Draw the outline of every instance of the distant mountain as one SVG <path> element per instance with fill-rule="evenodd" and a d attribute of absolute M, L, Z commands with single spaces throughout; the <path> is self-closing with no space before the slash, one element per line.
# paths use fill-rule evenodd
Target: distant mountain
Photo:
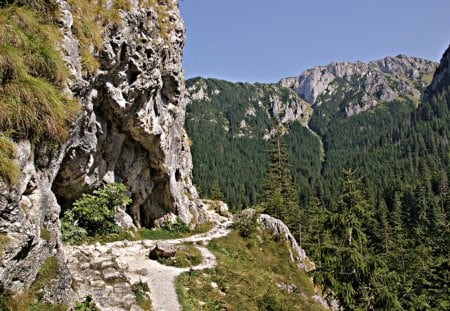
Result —
<path fill-rule="evenodd" d="M 314 130 L 323 134 L 325 133 L 330 121 L 350 116 L 366 111 L 383 103 L 388 103 L 396 100 L 410 101 L 418 105 L 425 87 L 430 83 L 437 64 L 428 60 L 402 55 L 394 57 L 387 57 L 383 59 L 366 63 L 359 62 L 353 63 L 343 62 L 339 63 L 334 62 L 326 66 L 319 66 L 306 70 L 296 77 L 281 79 L 280 84 L 293 90 L 302 98 L 313 106 L 315 111 L 311 126 Z"/>
<path fill-rule="evenodd" d="M 438 65 L 430 61 L 402 55 L 368 63 L 334 63 L 305 71 L 299 77 L 282 79 L 280 85 L 238 84 L 224 81 L 199 79 L 188 81 L 188 89 L 191 93 L 186 118 L 187 131 L 193 142 L 194 182 L 199 185 L 204 195 L 209 196 L 212 185 L 219 184 L 228 203 L 236 209 L 257 203 L 267 164 L 266 139 L 274 126 L 281 125 L 287 130 L 284 138 L 291 152 L 294 183 L 298 186 L 301 212 L 298 216 L 301 226 L 291 228 L 301 240 L 308 254 L 328 272 L 329 264 L 341 256 L 343 243 L 333 232 L 333 220 L 341 219 L 346 223 L 356 224 L 367 239 L 357 248 L 363 262 L 372 263 L 364 267 L 360 284 L 352 276 L 352 282 L 332 282 L 336 294 L 348 293 L 348 285 L 356 293 L 366 295 L 364 299 L 351 302 L 368 309 L 385 310 L 446 310 L 450 308 L 449 295 L 450 183 L 450 47 Z M 355 170 L 350 196 L 343 189 L 343 170 Z M 342 205 L 357 204 L 363 213 L 344 219 Z M 364 188 L 357 190 L 357 180 L 361 180 Z M 352 269 L 345 274 L 352 274 L 358 270 Z M 342 271 L 349 267 L 342 263 Z M 329 248 L 332 242 L 338 248 Z M 361 199 L 364 204 L 354 203 Z"/>
<path fill-rule="evenodd" d="M 358 150 L 372 148 L 373 141 L 379 141 L 382 135 L 390 135 L 398 120 L 405 118 L 416 108 L 421 99 L 426 86 L 430 83 L 437 64 L 423 59 L 400 55 L 367 63 L 335 63 L 306 70 L 297 77 L 282 79 L 279 84 L 267 84 L 233 83 L 221 80 L 197 78 L 187 81 L 188 101 L 186 120 L 187 131 L 193 142 L 194 180 L 205 195 L 209 195 L 213 182 L 219 183 L 225 193 L 226 201 L 232 205 L 243 206 L 254 204 L 265 170 L 265 139 L 269 138 L 274 126 L 282 123 L 288 130 L 287 138 L 293 158 L 294 176 L 303 196 L 311 184 L 322 174 L 336 174 L 335 170 L 348 166 L 349 160 L 357 163 L 361 158 Z M 363 122 L 364 135 L 354 135 L 353 122 Z M 363 115 L 354 119 L 348 118 L 372 109 L 376 115 Z"/>

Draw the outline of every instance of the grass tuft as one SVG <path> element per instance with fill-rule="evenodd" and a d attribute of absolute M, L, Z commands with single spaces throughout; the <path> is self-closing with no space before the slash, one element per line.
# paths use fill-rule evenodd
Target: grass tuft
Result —
<path fill-rule="evenodd" d="M 152 307 L 151 301 L 147 293 L 149 292 L 149 288 L 147 283 L 140 281 L 139 282 L 132 284 L 132 289 L 135 295 L 136 301 L 138 306 L 142 309 L 146 311 L 150 311 L 153 310 Z"/>
<path fill-rule="evenodd" d="M 15 146 L 4 134 L 0 132 L 0 179 L 6 182 L 8 185 L 12 185 L 16 184 L 20 176 L 20 172 L 17 166 L 13 160 L 17 157 Z"/>

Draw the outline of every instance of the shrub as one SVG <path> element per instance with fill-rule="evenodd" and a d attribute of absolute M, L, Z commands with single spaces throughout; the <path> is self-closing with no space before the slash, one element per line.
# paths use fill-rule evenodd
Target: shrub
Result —
<path fill-rule="evenodd" d="M 100 310 L 95 304 L 91 296 L 86 296 L 83 301 L 79 302 L 80 301 L 75 302 L 75 306 L 74 310 L 77 311 L 100 311 Z"/>
<path fill-rule="evenodd" d="M 257 302 L 258 308 L 258 310 L 271 311 L 283 311 L 282 305 L 281 305 L 279 296 L 275 291 L 271 290 L 270 290 L 264 294 Z"/>
<path fill-rule="evenodd" d="M 174 222 L 171 222 L 163 225 L 162 227 L 163 229 L 173 233 L 187 233 L 190 231 L 187 225 L 179 220 L 178 219 Z"/>
<path fill-rule="evenodd" d="M 234 227 L 238 232 L 241 237 L 248 237 L 257 230 L 257 213 L 255 212 L 251 213 L 241 214 L 236 216 L 234 224 Z"/>
<path fill-rule="evenodd" d="M 125 207 L 133 201 L 126 195 L 126 186 L 120 183 L 110 183 L 96 190 L 91 194 L 85 194 L 73 204 L 73 207 L 65 212 L 62 221 L 63 239 L 68 242 L 73 242 L 78 243 L 82 241 L 88 236 L 100 235 L 120 232 L 120 228 L 114 223 L 114 215 L 119 207 Z"/>

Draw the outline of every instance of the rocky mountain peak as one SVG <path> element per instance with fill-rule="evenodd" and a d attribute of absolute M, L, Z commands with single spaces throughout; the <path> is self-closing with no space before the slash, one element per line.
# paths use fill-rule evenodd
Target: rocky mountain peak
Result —
<path fill-rule="evenodd" d="M 436 67 L 436 63 L 424 59 L 402 55 L 389 57 L 367 63 L 359 62 L 333 62 L 325 66 L 318 66 L 304 71 L 299 76 L 282 79 L 280 84 L 293 90 L 302 98 L 314 106 L 320 106 L 323 102 L 325 97 L 331 97 L 340 92 L 348 95 L 351 99 L 346 110 L 348 115 L 364 111 L 381 103 L 401 98 L 409 98 L 418 102 L 422 91 L 427 86 Z"/>

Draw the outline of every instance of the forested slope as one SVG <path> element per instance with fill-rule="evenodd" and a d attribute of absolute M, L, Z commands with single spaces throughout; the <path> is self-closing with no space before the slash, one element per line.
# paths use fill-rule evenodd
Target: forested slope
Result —
<path fill-rule="evenodd" d="M 284 139 L 291 154 L 291 168 L 294 184 L 299 190 L 300 211 L 297 219 L 285 219 L 317 265 L 314 275 L 316 282 L 321 285 L 347 309 L 432 310 L 447 310 L 450 306 L 449 246 L 450 242 L 449 148 L 448 139 L 450 132 L 450 52 L 447 50 L 431 82 L 431 76 L 436 64 L 419 59 L 402 56 L 371 62 L 368 66 L 335 64 L 306 74 L 301 77 L 281 82 L 311 104 L 314 112 L 308 123 L 323 142 L 325 153 L 322 162 L 319 141 L 306 127 L 295 121 L 284 123 Z M 237 139 L 226 130 L 203 123 L 201 140 L 192 123 L 201 100 L 191 102 L 188 113 L 188 131 L 193 140 L 194 164 L 202 153 L 201 164 L 209 163 L 208 157 L 217 160 L 217 149 L 225 159 L 234 158 L 229 167 L 218 160 L 219 171 L 213 166 L 208 167 L 209 180 L 204 189 L 208 195 L 208 184 L 219 183 L 227 201 L 236 208 L 249 197 L 244 184 L 251 178 L 254 185 L 260 186 L 265 177 L 267 145 L 264 140 L 257 140 L 245 134 Z M 235 93 L 237 98 L 227 102 L 228 110 L 221 110 L 222 101 L 211 95 L 209 103 L 203 102 L 202 109 L 225 114 L 230 120 L 242 102 L 242 94 Z M 260 189 L 256 186 L 250 199 L 243 205 L 259 203 L 264 207 L 266 203 L 254 199 L 262 198 Z M 236 199 L 229 200 L 229 183 L 235 183 Z M 208 137 L 212 133 L 221 144 L 213 148 Z M 198 183 L 206 174 L 194 170 L 194 181 Z M 240 152 L 232 152 L 229 146 L 240 142 Z M 264 125 L 273 127 L 280 122 L 273 118 Z M 305 84 L 305 79 L 313 79 Z M 234 167 L 236 172 L 227 168 Z"/>

